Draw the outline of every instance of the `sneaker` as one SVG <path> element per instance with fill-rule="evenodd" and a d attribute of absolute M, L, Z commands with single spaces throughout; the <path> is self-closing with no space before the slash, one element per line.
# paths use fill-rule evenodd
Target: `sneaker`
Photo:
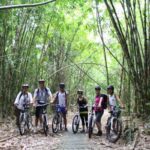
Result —
<path fill-rule="evenodd" d="M 80 130 L 80 133 L 85 133 L 85 132 L 84 128 L 81 132 Z"/>
<path fill-rule="evenodd" d="M 95 135 L 98 136 L 102 136 L 102 131 L 97 131 L 99 132 Z"/>
<path fill-rule="evenodd" d="M 35 127 L 33 131 L 35 134 L 37 131 L 37 127 Z"/>

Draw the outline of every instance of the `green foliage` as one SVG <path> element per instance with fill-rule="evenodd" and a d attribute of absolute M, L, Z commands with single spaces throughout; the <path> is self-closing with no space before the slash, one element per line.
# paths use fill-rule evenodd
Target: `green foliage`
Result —
<path fill-rule="evenodd" d="M 7 107 L 11 107 L 16 95 L 20 89 L 21 84 L 24 82 L 28 82 L 31 86 L 30 90 L 33 92 L 38 85 L 37 82 L 39 78 L 45 78 L 49 87 L 50 87 L 53 93 L 58 89 L 58 82 L 66 82 L 66 87 L 70 94 L 70 102 L 75 103 L 71 100 L 76 98 L 76 92 L 78 88 L 82 88 L 85 92 L 85 94 L 88 98 L 92 102 L 95 94 L 94 87 L 99 83 L 102 87 L 102 92 L 106 93 L 107 82 L 105 64 L 103 51 L 103 47 L 97 32 L 97 27 L 95 11 L 92 0 L 87 1 L 83 0 L 57 0 L 56 3 L 34 8 L 10 10 L 0 13 L 0 39 L 2 39 L 5 34 L 7 36 L 4 43 L 0 42 L 4 46 L 0 50 L 5 52 L 0 53 L 0 67 L 4 69 L 5 73 L 0 72 L 0 80 L 3 80 L 9 84 L 5 85 L 6 91 L 0 90 L 0 95 L 3 99 L 7 99 L 7 104 L 1 102 L 1 107 L 5 108 Z M 122 54 L 120 46 L 115 38 L 114 30 L 111 25 L 110 19 L 106 10 L 106 6 L 101 10 L 102 16 L 102 25 L 106 42 L 108 47 L 111 48 L 112 53 L 117 57 L 119 61 L 122 61 Z M 120 84 L 120 80 L 121 68 L 116 61 L 107 50 L 108 67 L 110 78 L 110 83 L 115 85 L 116 89 L 119 90 Z M 7 4 L 17 4 L 41 2 L 41 0 L 17 0 L 13 1 L 7 1 Z M 2 5 L 6 5 L 6 1 L 2 1 Z M 103 1 L 99 1 L 104 7 Z M 2 58 L 6 55 L 5 59 Z M 9 77 L 9 83 L 7 80 Z"/>

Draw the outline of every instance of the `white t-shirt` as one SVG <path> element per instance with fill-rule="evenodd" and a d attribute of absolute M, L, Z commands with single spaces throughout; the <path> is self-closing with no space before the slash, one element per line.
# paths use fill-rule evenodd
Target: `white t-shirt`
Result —
<path fill-rule="evenodd" d="M 39 89 L 41 88 L 39 88 L 35 90 L 34 94 L 34 98 L 36 101 L 36 106 L 41 106 L 44 104 L 40 104 L 39 105 L 38 100 L 43 101 L 45 101 L 45 97 L 46 98 L 48 102 L 48 97 L 52 97 L 52 94 L 49 88 Z"/>
<path fill-rule="evenodd" d="M 66 92 L 61 93 L 63 92 L 58 92 L 58 104 L 63 107 L 66 107 Z"/>
<path fill-rule="evenodd" d="M 115 94 L 111 95 L 109 95 L 109 105 L 112 106 L 116 106 L 117 104 L 117 102 Z"/>
<path fill-rule="evenodd" d="M 22 109 L 24 109 L 23 105 L 26 104 L 31 104 L 32 102 L 32 94 L 29 92 L 26 93 L 28 94 L 24 94 L 21 92 L 19 92 L 15 100 L 14 105 L 16 105 L 18 109 L 24 110 Z"/>

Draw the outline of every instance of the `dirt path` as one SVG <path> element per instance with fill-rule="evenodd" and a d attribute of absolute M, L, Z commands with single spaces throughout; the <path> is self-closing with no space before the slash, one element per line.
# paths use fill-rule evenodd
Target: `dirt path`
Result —
<path fill-rule="evenodd" d="M 65 133 L 64 133 L 62 137 L 58 147 L 57 146 L 57 150 L 103 150 L 108 149 L 106 150 L 113 149 L 119 149 L 120 145 L 112 144 L 108 142 L 107 142 L 105 134 L 105 132 L 102 133 L 104 134 L 100 137 L 93 136 L 92 139 L 90 139 L 88 138 L 88 134 L 84 134 L 79 132 L 77 134 L 73 134 L 72 132 L 71 125 L 70 123 L 68 127 L 69 131 Z M 106 121 L 109 115 L 107 111 L 104 114 L 103 119 L 102 117 L 103 131 L 105 131 L 104 128 Z M 73 115 L 70 115 L 69 118 L 73 118 Z M 71 119 L 70 122 L 71 124 Z"/>
<path fill-rule="evenodd" d="M 120 140 L 119 142 L 115 144 L 110 143 L 106 140 L 105 129 L 104 131 L 104 126 L 109 115 L 106 110 L 102 119 L 103 127 L 103 135 L 100 137 L 93 136 L 90 140 L 87 134 L 80 133 L 74 134 L 72 133 L 71 124 L 72 119 L 74 114 L 70 113 L 68 117 L 69 119 L 68 132 L 63 131 L 63 132 L 53 136 L 51 130 L 50 133 L 46 138 L 43 133 L 39 133 L 35 134 L 34 133 L 28 134 L 24 136 L 20 136 L 19 133 L 14 130 L 13 125 L 14 124 L 9 124 L 9 125 L 2 127 L 1 125 L 0 136 L 0 150 L 114 150 L 130 150 L 130 146 L 125 146 Z M 138 150 L 145 150 L 140 146 L 143 144 L 140 140 L 139 145 L 140 149 L 136 148 Z M 146 138 L 146 142 L 150 140 L 150 138 Z"/>

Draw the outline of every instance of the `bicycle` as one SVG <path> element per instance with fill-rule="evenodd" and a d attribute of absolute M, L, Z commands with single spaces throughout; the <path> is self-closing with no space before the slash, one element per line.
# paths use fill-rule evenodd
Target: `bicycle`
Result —
<path fill-rule="evenodd" d="M 23 106 L 24 109 L 20 111 L 19 122 L 19 129 L 20 135 L 24 135 L 26 130 L 30 131 L 30 130 L 32 126 L 32 120 L 31 116 L 29 112 L 29 105 L 25 104 Z"/>
<path fill-rule="evenodd" d="M 107 138 L 109 142 L 113 143 L 118 142 L 116 141 L 120 138 L 122 131 L 122 122 L 120 118 L 121 114 L 121 109 L 123 108 L 119 107 L 113 107 L 113 110 L 109 112 L 111 114 L 107 121 L 106 128 L 106 138 Z"/>
<path fill-rule="evenodd" d="M 43 126 L 43 130 L 46 137 L 48 134 L 48 129 L 49 131 L 48 124 L 47 113 L 47 109 L 46 108 L 48 104 L 44 104 L 46 105 L 41 106 L 42 108 L 41 115 Z"/>
<path fill-rule="evenodd" d="M 91 111 L 89 115 L 89 119 L 88 132 L 88 137 L 91 138 L 92 136 L 95 123 L 94 116 L 94 108 L 93 105 Z"/>
<path fill-rule="evenodd" d="M 62 130 L 62 112 L 61 111 L 62 107 L 59 106 L 61 105 L 56 105 L 55 115 L 53 116 L 52 123 L 52 129 L 53 133 L 58 133 L 59 130 Z"/>
<path fill-rule="evenodd" d="M 79 108 L 86 108 L 84 107 L 80 107 L 79 106 L 78 111 L 73 118 L 72 125 L 72 130 L 75 135 L 78 131 L 80 122 L 80 117 Z M 86 105 L 86 107 L 87 107 L 87 106 Z"/>

